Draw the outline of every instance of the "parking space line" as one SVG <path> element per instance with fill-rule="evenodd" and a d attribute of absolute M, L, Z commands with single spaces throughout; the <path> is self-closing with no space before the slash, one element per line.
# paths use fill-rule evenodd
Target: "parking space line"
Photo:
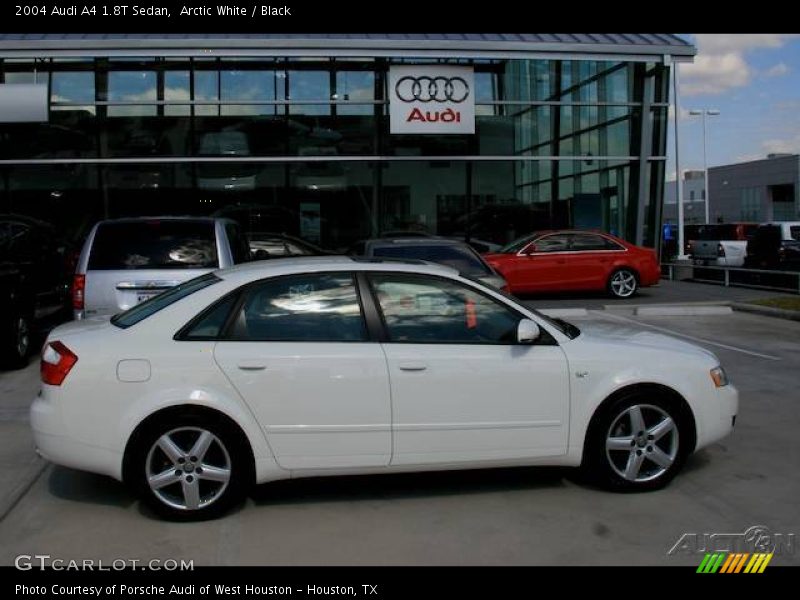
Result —
<path fill-rule="evenodd" d="M 782 360 L 780 357 L 761 353 L 746 349 L 710 340 L 689 335 L 662 327 L 645 323 L 629 318 L 620 315 L 612 314 L 606 311 L 592 311 L 602 314 L 611 318 L 624 321 L 653 329 L 676 336 L 681 337 L 702 343 L 746 354 L 769 360 L 778 361 Z"/>

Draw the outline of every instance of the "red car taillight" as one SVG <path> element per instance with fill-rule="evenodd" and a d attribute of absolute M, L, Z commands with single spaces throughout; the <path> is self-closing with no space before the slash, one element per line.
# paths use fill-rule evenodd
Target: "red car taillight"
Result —
<path fill-rule="evenodd" d="M 54 341 L 46 344 L 42 351 L 40 366 L 41 378 L 43 383 L 57 386 L 61 385 L 64 380 L 79 358 L 60 341 Z"/>
<path fill-rule="evenodd" d="M 77 310 L 84 310 L 85 286 L 85 275 L 80 275 L 76 274 L 73 279 L 72 296 L 73 304 L 73 308 Z"/>

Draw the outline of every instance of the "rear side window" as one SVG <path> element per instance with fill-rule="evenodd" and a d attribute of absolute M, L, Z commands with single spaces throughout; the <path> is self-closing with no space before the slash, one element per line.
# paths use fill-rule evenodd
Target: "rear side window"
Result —
<path fill-rule="evenodd" d="M 800 226 L 790 226 L 789 230 L 791 239 L 798 241 L 800 241 Z"/>
<path fill-rule="evenodd" d="M 491 274 L 491 270 L 478 256 L 474 251 L 466 247 L 439 245 L 415 245 L 381 246 L 374 248 L 372 253 L 375 257 L 398 258 L 425 260 L 453 267 L 463 274 L 474 276 L 482 276 Z"/>
<path fill-rule="evenodd" d="M 105 223 L 101 224 L 96 231 L 88 262 L 88 270 L 170 269 L 219 268 L 217 248 L 213 221 L 193 221 L 147 220 L 148 221 Z"/>
<path fill-rule="evenodd" d="M 127 310 L 112 317 L 111 323 L 123 329 L 127 328 L 145 319 L 176 302 L 204 288 L 219 282 L 219 278 L 211 272 L 175 286 L 166 291 Z"/>
<path fill-rule="evenodd" d="M 267 280 L 251 287 L 246 293 L 241 310 L 234 323 L 232 339 L 243 341 L 319 341 L 332 342 L 367 341 L 366 330 L 353 278 L 350 273 L 316 273 L 282 277 Z"/>

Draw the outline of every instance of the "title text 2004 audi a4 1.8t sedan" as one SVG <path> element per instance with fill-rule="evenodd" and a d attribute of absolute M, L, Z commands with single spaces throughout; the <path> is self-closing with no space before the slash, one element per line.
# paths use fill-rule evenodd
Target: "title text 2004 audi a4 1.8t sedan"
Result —
<path fill-rule="evenodd" d="M 243 265 L 199 276 L 110 319 L 98 318 L 62 325 L 51 332 L 41 354 L 42 390 L 32 405 L 31 420 L 39 453 L 55 463 L 108 475 L 128 482 L 159 514 L 177 519 L 217 516 L 242 498 L 251 484 L 293 477 L 522 465 L 580 466 L 597 481 L 619 491 L 657 489 L 672 479 L 690 452 L 720 439 L 732 430 L 739 400 L 713 353 L 659 334 L 587 326 L 584 331 L 525 308 L 507 295 L 437 264 L 310 256 Z"/>

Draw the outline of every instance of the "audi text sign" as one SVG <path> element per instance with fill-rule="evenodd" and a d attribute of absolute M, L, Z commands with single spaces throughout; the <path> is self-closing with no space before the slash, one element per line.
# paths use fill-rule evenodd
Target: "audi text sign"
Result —
<path fill-rule="evenodd" d="M 471 67 L 402 65 L 390 67 L 388 85 L 390 104 L 390 134 L 475 134 L 474 73 Z"/>

